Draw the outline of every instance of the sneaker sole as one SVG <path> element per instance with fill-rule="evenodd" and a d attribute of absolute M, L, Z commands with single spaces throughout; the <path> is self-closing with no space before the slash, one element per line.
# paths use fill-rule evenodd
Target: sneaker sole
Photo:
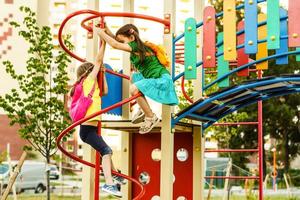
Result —
<path fill-rule="evenodd" d="M 160 121 L 160 120 L 158 117 L 156 121 L 154 122 L 156 123 L 153 123 L 149 130 L 150 131 L 144 132 L 139 131 L 140 134 L 145 134 L 151 132 L 151 131 Z"/>
<path fill-rule="evenodd" d="M 119 195 L 115 193 L 111 192 L 111 191 L 104 188 L 102 188 L 103 191 L 109 194 L 119 198 L 122 198 L 122 195 Z"/>
<path fill-rule="evenodd" d="M 120 180 L 113 179 L 114 183 L 122 185 L 124 185 L 128 182 L 123 181 L 125 182 L 118 181 Z"/>
<path fill-rule="evenodd" d="M 143 122 L 145 118 L 145 114 L 142 115 L 131 121 L 131 123 L 136 124 L 142 123 Z"/>

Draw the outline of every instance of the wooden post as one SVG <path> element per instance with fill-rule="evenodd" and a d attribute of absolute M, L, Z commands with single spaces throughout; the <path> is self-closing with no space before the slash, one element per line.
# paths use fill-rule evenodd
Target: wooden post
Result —
<path fill-rule="evenodd" d="M 229 179 L 225 179 L 225 181 L 223 193 L 223 198 L 221 199 L 226 200 L 227 196 L 227 192 L 229 183 Z M 231 175 L 230 174 L 232 166 L 232 160 L 230 160 L 228 164 L 227 170 L 226 171 L 226 175 L 227 177 Z"/>
<path fill-rule="evenodd" d="M 13 174 L 12 168 L 13 169 L 11 162 L 10 151 L 10 143 L 7 143 L 7 159 L 9 166 L 9 170 L 10 178 Z M 12 188 L 13 196 L 14 200 L 17 200 L 16 189 L 15 185 L 14 184 Z"/>
<path fill-rule="evenodd" d="M 205 142 L 205 138 L 203 135 L 201 127 L 194 127 L 193 132 L 193 199 L 197 199 L 201 200 L 204 199 L 204 184 L 205 184 L 204 180 L 205 168 L 204 170 L 205 162 L 204 158 Z M 195 101 L 203 96 L 202 85 L 203 81 L 202 77 L 203 77 L 202 71 L 203 67 L 202 66 L 197 68 L 197 79 L 193 81 L 194 89 L 194 101 Z M 194 0 L 194 16 L 197 22 L 203 21 L 203 13 L 205 2 L 204 0 Z M 202 60 L 202 47 L 203 33 L 202 29 L 198 29 L 197 42 L 197 61 Z M 194 122 L 197 124 L 198 122 Z M 202 123 L 199 124 L 202 125 Z"/>
<path fill-rule="evenodd" d="M 10 178 L 7 186 L 1 198 L 1 200 L 6 200 L 9 193 L 18 175 L 19 174 L 26 157 L 27 153 L 24 151 L 22 154 L 22 155 L 15 169 L 14 168 L 14 172 Z"/>
<path fill-rule="evenodd" d="M 132 153 L 131 149 L 132 145 L 132 133 L 126 132 L 122 132 L 121 139 L 121 169 L 122 173 L 131 176 L 132 168 L 131 169 L 132 161 Z M 129 75 L 131 71 L 130 70 L 131 66 L 130 62 L 129 53 L 125 52 L 123 52 L 122 59 L 123 73 L 127 75 Z M 127 184 L 122 186 L 121 189 L 123 195 L 122 199 L 125 200 L 132 199 L 132 184 L 133 183 L 129 182 Z M 130 90 L 129 92 L 130 85 L 130 81 L 123 79 L 122 86 L 122 99 L 129 98 L 130 96 Z M 123 11 L 126 12 L 133 12 L 134 10 L 134 1 L 128 0 L 123 0 L 123 6 L 124 4 Z M 126 120 L 130 119 L 130 105 L 129 103 L 122 106 L 122 120 Z M 132 18 L 124 18 L 124 24 L 132 23 L 133 22 Z"/>
<path fill-rule="evenodd" d="M 264 189 L 267 189 L 268 180 L 269 178 L 269 174 L 267 174 L 265 178 L 264 185 Z"/>
<path fill-rule="evenodd" d="M 284 175 L 284 178 L 286 185 L 289 196 L 290 199 L 292 196 L 290 189 L 290 187 L 287 177 L 286 173 L 282 174 Z"/>
<path fill-rule="evenodd" d="M 162 117 L 161 140 L 161 161 L 160 184 L 160 199 L 170 200 L 173 199 L 173 168 L 174 146 L 174 134 L 171 129 L 171 113 L 173 112 L 173 108 L 164 104 L 162 107 Z M 166 48 L 168 55 L 172 55 L 172 42 L 173 36 L 171 33 L 175 32 L 176 6 L 176 0 L 164 0 L 164 16 L 169 15 L 171 24 L 170 25 L 170 33 L 166 33 L 163 37 L 164 45 Z M 173 72 L 169 69 L 171 74 Z"/>
<path fill-rule="evenodd" d="M 82 176 L 82 184 L 81 199 L 84 200 L 94 200 L 94 169 L 88 166 L 83 165 Z M 86 57 L 88 61 L 94 61 L 98 48 L 98 44 L 97 40 L 98 36 L 94 33 L 93 38 L 91 39 L 87 39 L 86 52 Z M 90 162 L 95 163 L 95 150 L 89 145 L 85 143 L 83 143 L 83 159 Z M 93 10 L 99 10 L 99 1 L 97 0 L 88 0 L 87 4 L 87 8 Z"/>
<path fill-rule="evenodd" d="M 213 188 L 213 183 L 214 179 L 212 177 L 210 180 L 209 189 L 208 193 L 207 200 L 210 200 L 212 188 Z M 215 176 L 215 168 L 213 168 L 212 175 L 210 176 Z"/>

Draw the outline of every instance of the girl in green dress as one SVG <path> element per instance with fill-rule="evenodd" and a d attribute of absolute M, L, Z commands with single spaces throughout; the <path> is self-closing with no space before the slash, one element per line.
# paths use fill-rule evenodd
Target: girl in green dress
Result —
<path fill-rule="evenodd" d="M 136 26 L 132 24 L 126 24 L 117 31 L 115 37 L 107 27 L 104 29 L 97 29 L 97 34 L 111 46 L 116 49 L 122 50 L 130 53 L 130 60 L 136 71 L 132 76 L 132 84 L 130 88 L 131 95 L 135 95 L 140 91 L 143 95 L 136 100 L 141 109 L 133 116 L 132 123 L 136 123 L 143 122 L 138 133 L 143 134 L 150 132 L 158 123 L 160 121 L 152 110 L 147 101 L 146 96 L 160 103 L 168 105 L 177 105 L 178 101 L 173 82 L 169 72 L 160 62 L 152 50 L 144 44 L 144 42 L 140 39 L 139 32 Z"/>

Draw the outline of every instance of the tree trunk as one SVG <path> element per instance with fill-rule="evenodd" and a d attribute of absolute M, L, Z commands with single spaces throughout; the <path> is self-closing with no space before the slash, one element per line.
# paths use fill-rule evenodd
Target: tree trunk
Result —
<path fill-rule="evenodd" d="M 287 131 L 285 131 L 284 134 L 284 142 L 283 140 L 284 148 L 284 170 L 287 174 L 288 173 L 289 167 L 289 144 L 288 146 L 289 140 L 289 136 Z"/>
<path fill-rule="evenodd" d="M 267 172 L 267 168 L 266 161 L 267 163 L 266 157 L 267 159 L 266 155 L 266 151 L 264 147 L 265 143 L 265 140 L 263 136 L 263 179 L 265 179 Z"/>
<path fill-rule="evenodd" d="M 50 162 L 50 156 L 47 156 L 47 166 L 46 175 L 47 181 L 46 185 L 47 183 L 46 187 L 47 195 L 47 200 L 50 200 L 50 170 L 49 166 Z"/>

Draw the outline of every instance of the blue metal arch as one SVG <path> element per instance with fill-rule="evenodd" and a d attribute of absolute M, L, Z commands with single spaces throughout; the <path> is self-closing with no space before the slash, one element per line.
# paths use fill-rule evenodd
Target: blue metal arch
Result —
<path fill-rule="evenodd" d="M 189 109 L 182 113 L 179 113 L 177 117 L 172 120 L 172 124 L 176 124 L 180 120 L 185 117 L 189 116 L 203 120 L 209 121 L 202 127 L 207 128 L 212 124 L 226 115 L 231 113 L 241 108 L 254 103 L 261 100 L 265 100 L 277 96 L 286 95 L 288 94 L 300 92 L 300 75 L 292 75 L 288 76 L 267 78 L 260 80 L 256 82 L 247 82 L 241 85 L 233 87 L 224 91 L 219 92 L 208 98 L 200 102 L 192 104 Z M 238 93 L 246 90 L 246 91 L 250 90 L 252 92 L 244 96 L 248 100 L 244 103 L 236 106 L 234 105 L 235 101 L 243 100 L 243 96 L 234 100 L 230 100 L 224 103 L 209 110 L 203 115 L 196 115 L 194 112 L 203 107 L 215 101 L 221 101 L 227 96 Z M 274 84 L 278 83 L 286 83 L 286 86 L 280 86 L 270 89 L 255 91 L 255 88 Z M 231 107 L 221 115 L 214 117 L 208 115 L 218 109 L 222 109 L 227 106 Z"/>

